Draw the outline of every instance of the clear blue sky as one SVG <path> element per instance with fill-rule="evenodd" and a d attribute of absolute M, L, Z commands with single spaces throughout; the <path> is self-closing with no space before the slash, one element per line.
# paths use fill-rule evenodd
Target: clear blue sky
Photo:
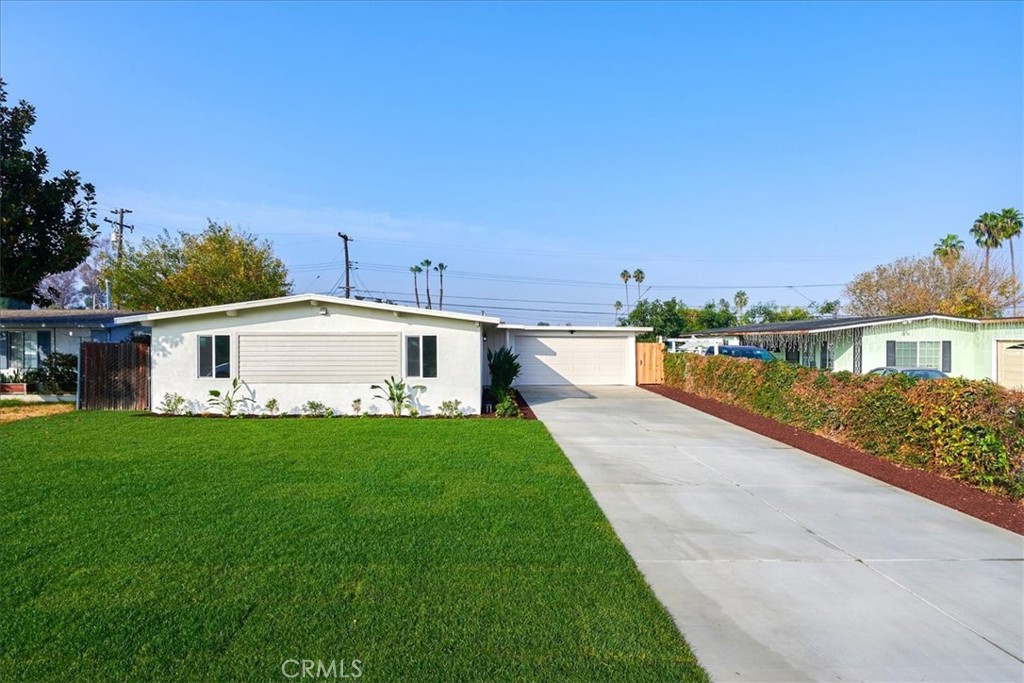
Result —
<path fill-rule="evenodd" d="M 611 323 L 613 301 L 626 298 L 618 272 L 643 268 L 647 298 L 677 297 L 694 306 L 746 289 L 751 300 L 796 304 L 838 297 L 854 274 L 898 257 L 925 253 L 947 232 L 964 236 L 978 213 L 1010 206 L 1024 208 L 1024 22 L 1021 3 L 447 3 L 4 3 L 0 7 L 0 68 L 11 98 L 36 104 L 39 119 L 32 142 L 48 150 L 54 170 L 72 167 L 97 186 L 100 209 L 131 207 L 136 239 L 164 229 L 200 231 L 209 216 L 269 238 L 290 269 L 296 292 L 330 290 L 341 273 L 339 229 L 351 234 L 358 286 L 397 299 L 412 299 L 409 266 L 425 258 L 447 263 L 446 308 L 484 309 L 514 322 Z"/>

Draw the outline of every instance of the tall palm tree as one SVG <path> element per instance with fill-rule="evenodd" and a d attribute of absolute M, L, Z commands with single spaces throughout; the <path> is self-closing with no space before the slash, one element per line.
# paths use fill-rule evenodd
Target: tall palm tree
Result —
<path fill-rule="evenodd" d="M 422 272 L 422 268 L 418 265 L 414 265 L 409 268 L 410 272 L 414 274 L 414 289 L 416 304 L 419 309 L 420 303 L 418 288 L 418 274 Z"/>
<path fill-rule="evenodd" d="M 431 309 L 432 305 L 429 284 L 429 274 L 432 263 L 429 259 L 424 259 L 420 264 L 425 273 L 426 289 L 427 309 Z"/>
<path fill-rule="evenodd" d="M 964 249 L 964 242 L 958 235 L 950 233 L 934 244 L 933 254 L 943 263 L 948 266 L 958 261 Z"/>
<path fill-rule="evenodd" d="M 1001 246 L 1001 239 L 999 231 L 999 215 L 991 212 L 985 212 L 974 223 L 971 229 L 971 234 L 975 239 L 977 246 L 985 250 L 985 274 L 987 280 L 989 272 L 990 250 Z"/>
<path fill-rule="evenodd" d="M 447 267 L 444 263 L 440 262 L 433 269 L 438 273 L 440 282 L 439 287 L 439 310 L 443 310 L 443 295 L 444 291 L 443 286 L 443 274 Z"/>
<path fill-rule="evenodd" d="M 637 301 L 639 301 L 641 297 L 640 286 L 645 279 L 645 275 L 644 271 L 640 269 L 636 269 L 632 275 L 635 282 L 637 286 Z"/>
<path fill-rule="evenodd" d="M 631 275 L 629 271 L 624 269 L 620 274 L 620 277 L 624 283 L 624 285 L 626 292 L 626 308 L 628 312 L 629 307 L 628 286 L 628 282 L 631 278 Z"/>
<path fill-rule="evenodd" d="M 999 236 L 1006 241 L 1010 248 L 1011 270 L 1014 285 L 1016 290 L 1017 279 L 1016 272 L 1016 263 L 1013 245 L 1013 240 L 1020 237 L 1024 223 L 1024 217 L 1019 209 L 1011 208 L 1004 208 L 998 216 Z M 1016 297 L 1014 297 L 1013 313 L 1016 317 L 1017 311 Z"/>
<path fill-rule="evenodd" d="M 622 301 L 616 300 L 613 305 L 614 311 L 615 309 L 616 318 L 617 320 L 621 311 L 623 307 Z"/>
<path fill-rule="evenodd" d="M 734 302 L 736 310 L 736 314 L 738 319 L 742 317 L 744 309 L 745 309 L 749 302 L 749 298 L 747 294 L 744 290 L 738 290 L 734 296 Z"/>

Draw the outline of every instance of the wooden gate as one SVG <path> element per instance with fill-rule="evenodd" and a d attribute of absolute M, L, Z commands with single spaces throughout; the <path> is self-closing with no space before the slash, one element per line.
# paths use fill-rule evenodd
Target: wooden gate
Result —
<path fill-rule="evenodd" d="M 636 368 L 637 384 L 664 384 L 664 344 L 657 342 L 642 342 L 636 344 Z"/>
<path fill-rule="evenodd" d="M 148 410 L 150 406 L 150 349 L 148 344 L 133 342 L 83 342 L 81 346 L 80 361 L 79 408 L 83 410 Z"/>

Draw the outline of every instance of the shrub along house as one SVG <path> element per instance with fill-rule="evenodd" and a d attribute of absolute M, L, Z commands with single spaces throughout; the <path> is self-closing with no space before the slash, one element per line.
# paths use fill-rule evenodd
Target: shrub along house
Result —
<path fill-rule="evenodd" d="M 516 384 L 635 384 L 635 328 L 532 327 L 505 325 L 495 317 L 379 303 L 314 294 L 298 295 L 185 310 L 148 313 L 118 318 L 120 324 L 141 324 L 151 328 L 151 394 L 157 404 L 166 393 L 177 394 L 192 402 L 193 410 L 205 405 L 211 389 L 226 391 L 236 378 L 245 385 L 240 394 L 261 405 L 274 398 L 283 412 L 294 412 L 309 401 L 317 401 L 336 411 L 351 413 L 353 400 L 360 399 L 363 408 L 387 413 L 385 402 L 374 399 L 370 384 L 382 384 L 391 376 L 425 388 L 415 394 L 415 404 L 425 414 L 436 413 L 443 401 L 459 400 L 467 412 L 480 413 L 483 387 L 489 382 L 485 350 L 507 345 L 518 353 L 524 370 Z"/>
<path fill-rule="evenodd" d="M 970 379 L 989 379 L 1009 388 L 1024 389 L 1024 318 L 985 319 L 981 320 L 930 314 L 926 315 L 823 319 L 749 325 L 703 331 L 696 337 L 722 337 L 726 342 L 761 346 L 790 362 L 812 367 L 863 373 L 880 366 L 932 368 Z"/>
<path fill-rule="evenodd" d="M 2 309 L 0 313 L 0 376 L 9 378 L 26 370 L 36 368 L 53 351 L 78 356 L 82 341 L 120 341 L 130 338 L 133 333 L 141 328 L 136 324 L 115 324 L 115 317 L 122 316 L 127 312 L 110 310 L 38 309 Z"/>

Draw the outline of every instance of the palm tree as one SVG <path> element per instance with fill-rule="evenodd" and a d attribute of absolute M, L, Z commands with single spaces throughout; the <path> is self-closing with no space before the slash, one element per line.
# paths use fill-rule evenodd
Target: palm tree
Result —
<path fill-rule="evenodd" d="M 734 296 L 734 302 L 736 309 L 736 314 L 738 319 L 742 317 L 744 309 L 745 309 L 749 302 L 749 298 L 747 294 L 744 290 L 738 290 Z"/>
<path fill-rule="evenodd" d="M 624 283 L 625 288 L 626 292 L 626 309 L 628 310 L 629 306 L 628 289 L 628 282 L 631 278 L 631 275 L 629 271 L 624 269 L 620 274 L 620 277 Z"/>
<path fill-rule="evenodd" d="M 622 301 L 616 300 L 613 305 L 614 311 L 615 309 L 616 319 L 620 318 L 619 317 L 620 312 L 623 307 Z"/>
<path fill-rule="evenodd" d="M 948 234 L 934 245 L 933 254 L 945 265 L 949 266 L 958 261 L 964 249 L 964 242 L 957 234 Z"/>
<path fill-rule="evenodd" d="M 986 212 L 980 216 L 974 223 L 971 229 L 971 234 L 975 239 L 977 245 L 985 250 L 985 274 L 987 281 L 989 272 L 990 250 L 1001 246 L 1001 237 L 999 231 L 999 215 L 991 212 Z"/>
<path fill-rule="evenodd" d="M 637 296 L 637 301 L 639 301 L 641 297 L 640 286 L 643 282 L 645 278 L 645 274 L 643 270 L 637 268 L 633 273 L 633 278 L 636 283 L 638 295 Z"/>
<path fill-rule="evenodd" d="M 429 259 L 424 259 L 420 264 L 425 273 L 426 289 L 427 309 L 431 309 L 432 305 L 429 284 L 429 274 L 432 263 Z"/>
<path fill-rule="evenodd" d="M 447 267 L 444 263 L 440 262 L 433 269 L 438 273 L 440 281 L 439 288 L 439 310 L 443 310 L 443 274 Z"/>
<path fill-rule="evenodd" d="M 1010 248 L 1011 270 L 1014 285 L 1016 290 L 1017 277 L 1016 276 L 1016 264 L 1013 246 L 1013 240 L 1020 237 L 1024 223 L 1024 217 L 1020 211 L 1014 208 L 1004 208 L 998 216 L 998 230 L 1000 239 L 1005 239 Z M 1013 313 L 1016 317 L 1017 311 L 1016 297 L 1014 297 Z"/>
<path fill-rule="evenodd" d="M 418 274 L 422 272 L 422 268 L 418 265 L 414 265 L 409 268 L 410 272 L 412 272 L 414 276 L 414 289 L 416 304 L 419 309 L 420 303 L 418 288 Z"/>

